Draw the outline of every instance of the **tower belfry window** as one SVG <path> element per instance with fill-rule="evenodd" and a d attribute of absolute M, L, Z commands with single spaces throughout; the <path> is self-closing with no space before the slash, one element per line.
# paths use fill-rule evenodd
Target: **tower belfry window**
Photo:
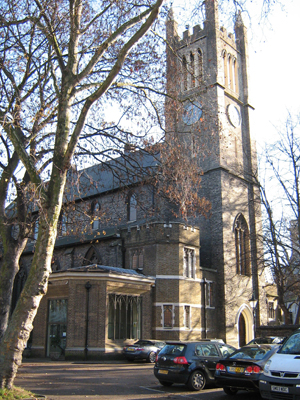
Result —
<path fill-rule="evenodd" d="M 233 64 L 233 72 L 234 86 L 234 90 L 237 94 L 239 90 L 238 83 L 238 74 L 237 65 L 237 61 L 238 60 L 234 59 Z"/>
<path fill-rule="evenodd" d="M 185 92 L 188 88 L 187 70 L 187 61 L 185 55 L 182 60 L 182 68 L 183 84 L 183 89 Z"/>
<path fill-rule="evenodd" d="M 223 59 L 224 76 L 224 85 L 225 87 L 228 86 L 228 80 L 227 75 L 228 77 L 227 64 L 227 54 L 225 50 L 224 50 L 222 55 Z"/>
<path fill-rule="evenodd" d="M 200 49 L 198 49 L 197 56 L 198 60 L 197 61 L 197 76 L 198 84 L 202 81 L 203 77 L 203 58 L 202 53 Z"/>
<path fill-rule="evenodd" d="M 191 85 L 190 85 L 192 88 L 196 86 L 195 73 L 195 59 L 193 53 L 190 53 L 190 69 L 191 75 L 190 73 L 191 81 Z"/>
<path fill-rule="evenodd" d="M 231 63 L 231 59 L 230 55 L 228 55 L 227 62 L 227 84 L 229 88 L 232 88 L 232 74 Z"/>

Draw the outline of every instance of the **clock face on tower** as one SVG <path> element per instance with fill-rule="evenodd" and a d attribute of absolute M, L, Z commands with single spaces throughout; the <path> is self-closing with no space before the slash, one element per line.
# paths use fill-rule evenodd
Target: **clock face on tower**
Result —
<path fill-rule="evenodd" d="M 241 118 L 240 113 L 238 109 L 234 104 L 230 104 L 227 109 L 227 113 L 229 121 L 234 127 L 238 127 L 239 126 L 241 122 Z"/>
<path fill-rule="evenodd" d="M 197 101 L 193 102 L 188 101 L 184 106 L 184 109 L 182 118 L 183 122 L 187 125 L 191 125 L 195 123 L 201 118 L 202 114 L 202 107 L 201 103 Z"/>

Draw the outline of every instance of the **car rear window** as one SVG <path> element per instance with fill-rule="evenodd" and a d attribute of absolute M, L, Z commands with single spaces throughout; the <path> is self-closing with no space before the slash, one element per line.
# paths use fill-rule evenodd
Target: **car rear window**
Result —
<path fill-rule="evenodd" d="M 153 345 L 153 342 L 146 340 L 140 340 L 136 342 L 135 345 L 146 346 Z"/>
<path fill-rule="evenodd" d="M 161 350 L 160 354 L 173 355 L 178 356 L 182 354 L 186 346 L 181 344 L 168 344 Z"/>

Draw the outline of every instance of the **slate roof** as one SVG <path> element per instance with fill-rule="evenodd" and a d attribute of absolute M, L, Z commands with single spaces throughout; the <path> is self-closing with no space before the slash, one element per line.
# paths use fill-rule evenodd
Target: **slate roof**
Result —
<path fill-rule="evenodd" d="M 145 275 L 132 269 L 128 269 L 116 267 L 93 264 L 92 265 L 86 266 L 82 266 L 74 268 L 70 268 L 66 270 L 60 271 L 55 271 L 51 273 L 54 274 L 58 274 L 62 272 L 81 272 L 110 273 L 110 272 L 115 274 L 122 275 L 126 275 L 138 277 L 143 278 L 155 279 L 154 277 Z"/>
<path fill-rule="evenodd" d="M 108 162 L 99 164 L 77 171 L 69 170 L 66 187 L 70 189 L 66 191 L 68 200 L 81 199 L 95 196 L 99 194 L 118 189 L 123 187 L 132 185 L 142 181 L 154 172 L 158 164 L 159 160 L 158 154 L 154 155 L 150 154 L 142 150 L 138 150 L 111 160 Z"/>

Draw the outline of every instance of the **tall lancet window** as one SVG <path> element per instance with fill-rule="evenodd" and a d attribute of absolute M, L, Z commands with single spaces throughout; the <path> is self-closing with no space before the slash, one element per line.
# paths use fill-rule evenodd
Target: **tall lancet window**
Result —
<path fill-rule="evenodd" d="M 129 197 L 128 206 L 128 221 L 136 221 L 137 217 L 137 198 L 135 194 L 133 194 Z"/>
<path fill-rule="evenodd" d="M 234 89 L 235 93 L 238 93 L 239 92 L 238 79 L 238 74 L 237 63 L 237 59 L 233 59 L 233 75 L 234 84 L 233 91 Z"/>
<path fill-rule="evenodd" d="M 183 84 L 183 89 L 185 92 L 188 88 L 187 70 L 187 61 L 185 55 L 182 60 L 182 68 Z"/>
<path fill-rule="evenodd" d="M 245 275 L 250 276 L 250 238 L 248 225 L 243 215 L 239 214 L 236 219 L 234 228 L 235 236 L 236 258 L 236 273 L 240 275 Z"/>
<path fill-rule="evenodd" d="M 195 59 L 193 53 L 190 53 L 190 70 L 191 86 L 190 84 L 191 88 L 192 88 L 196 86 L 195 73 Z"/>
<path fill-rule="evenodd" d="M 227 87 L 228 85 L 228 78 L 227 61 L 227 54 L 225 50 L 224 50 L 222 55 L 223 59 L 224 76 L 224 86 Z"/>
<path fill-rule="evenodd" d="M 198 61 L 197 59 L 197 79 L 199 85 L 203 78 L 203 59 L 202 52 L 199 48 L 197 54 Z"/>

